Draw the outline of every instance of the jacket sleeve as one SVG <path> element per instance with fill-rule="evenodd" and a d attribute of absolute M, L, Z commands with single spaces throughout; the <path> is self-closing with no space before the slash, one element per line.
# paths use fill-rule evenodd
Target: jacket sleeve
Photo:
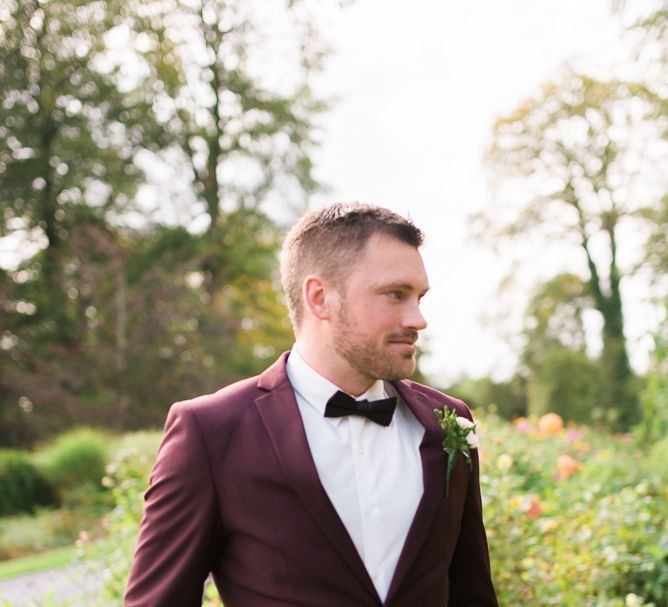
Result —
<path fill-rule="evenodd" d="M 201 427 L 192 408 L 178 403 L 171 408 L 167 418 L 164 435 L 151 476 L 150 486 L 145 495 L 145 504 L 136 551 L 130 573 L 124 601 L 125 607 L 201 607 L 203 586 L 213 564 L 219 525 L 219 511 L 210 463 Z"/>
<path fill-rule="evenodd" d="M 479 479 L 479 458 L 477 450 L 471 450 L 471 471 L 459 536 L 449 573 L 449 600 L 448 607 L 499 607 L 492 581 L 488 547 L 483 520 L 482 507 Z"/>

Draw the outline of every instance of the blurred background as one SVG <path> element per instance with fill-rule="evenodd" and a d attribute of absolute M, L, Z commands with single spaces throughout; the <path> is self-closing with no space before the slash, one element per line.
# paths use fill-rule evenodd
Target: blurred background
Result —
<path fill-rule="evenodd" d="M 23 465 L 23 486 L 42 487 L 23 509 L 7 498 L 2 515 L 71 503 L 78 516 L 93 502 L 88 523 L 71 523 L 71 535 L 95 525 L 101 514 L 115 506 L 109 452 L 92 454 L 102 443 L 125 445 L 124 433 L 160 428 L 170 404 L 261 371 L 293 343 L 277 275 L 277 252 L 284 232 L 303 212 L 337 200 L 379 203 L 411 217 L 427 236 L 423 253 L 432 288 L 423 305 L 429 325 L 422 338 L 417 377 L 456 395 L 501 424 L 556 413 L 562 423 L 592 427 L 636 450 L 658 444 L 668 433 L 668 33 L 668 6 L 662 1 L 472 0 L 466 3 L 286 0 L 0 0 L 0 449 L 0 471 Z M 90 475 L 95 489 L 83 490 L 54 462 L 71 448 L 73 461 L 100 461 Z M 5 558 L 37 550 L 32 539 L 1 551 Z M 35 523 L 0 518 L 0 532 Z M 141 442 L 150 461 L 156 437 Z M 109 492 L 98 496 L 102 476 Z"/>
<path fill-rule="evenodd" d="M 461 6 L 418 1 L 387 6 L 379 0 L 352 2 L 138 2 L 11 2 L 1 7 L 0 246 L 1 342 L 0 443 L 26 446 L 77 423 L 133 429 L 161 423 L 168 404 L 261 370 L 292 342 L 277 282 L 276 253 L 283 232 L 303 211 L 337 200 L 374 202 L 411 216 L 426 233 L 424 255 L 433 288 L 423 304 L 430 325 L 422 338 L 421 373 L 440 388 L 455 385 L 473 405 L 499 399 L 489 391 L 511 391 L 508 416 L 564 407 L 569 418 L 610 423 L 625 430 L 638 415 L 638 394 L 654 354 L 655 338 L 665 320 L 667 183 L 665 6 L 655 3 L 477 1 Z"/>

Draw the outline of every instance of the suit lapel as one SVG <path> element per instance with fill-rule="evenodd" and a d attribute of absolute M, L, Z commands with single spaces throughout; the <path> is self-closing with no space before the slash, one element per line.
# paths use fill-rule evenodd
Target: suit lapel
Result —
<path fill-rule="evenodd" d="M 445 490 L 445 462 L 441 444 L 441 432 L 433 412 L 434 404 L 424 395 L 412 389 L 406 382 L 399 381 L 393 383 L 403 400 L 418 420 L 426 428 L 420 447 L 420 454 L 422 462 L 424 491 L 407 536 L 390 585 L 385 603 L 389 604 L 416 558 L 426 538 Z"/>
<path fill-rule="evenodd" d="M 273 365 L 260 376 L 258 386 L 267 392 L 257 398 L 255 403 L 282 469 L 288 481 L 293 487 L 306 509 L 321 528 L 335 549 L 339 552 L 350 569 L 368 591 L 379 603 L 380 600 L 366 569 L 350 537 L 321 483 L 311 454 L 293 389 L 287 377 L 285 370 L 286 353 Z"/>

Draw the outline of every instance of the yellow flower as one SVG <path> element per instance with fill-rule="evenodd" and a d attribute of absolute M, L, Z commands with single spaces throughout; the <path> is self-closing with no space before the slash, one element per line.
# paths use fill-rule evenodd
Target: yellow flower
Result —
<path fill-rule="evenodd" d="M 511 456 L 506 453 L 502 453 L 497 459 L 496 465 L 498 469 L 502 472 L 507 472 L 511 468 L 513 464 L 513 460 Z"/>
<path fill-rule="evenodd" d="M 554 530 L 558 527 L 558 523 L 553 519 L 547 519 L 542 521 L 541 521 L 539 526 L 542 533 L 547 534 Z"/>

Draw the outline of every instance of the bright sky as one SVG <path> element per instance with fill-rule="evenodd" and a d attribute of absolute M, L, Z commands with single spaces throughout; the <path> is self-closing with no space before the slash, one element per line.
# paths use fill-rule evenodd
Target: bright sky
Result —
<path fill-rule="evenodd" d="M 579 55 L 600 63 L 610 62 L 614 47 L 619 47 L 619 20 L 611 15 L 611 0 L 469 0 L 465 2 L 435 2 L 431 0 L 361 0 L 331 16 L 325 33 L 335 49 L 321 83 L 322 90 L 339 98 L 324 120 L 323 146 L 315 158 L 319 176 L 333 188 L 321 201 L 356 200 L 377 203 L 412 217 L 428 236 L 423 253 L 432 288 L 423 305 L 429 324 L 424 341 L 431 353 L 423 368 L 442 386 L 462 374 L 508 376 L 514 368 L 514 356 L 494 327 L 485 325 L 484 318 L 494 316 L 497 283 L 508 267 L 490 250 L 472 241 L 466 217 L 487 204 L 490 195 L 480 157 L 489 143 L 492 122 L 533 92 L 568 60 Z M 629 321 L 634 365 L 641 368 L 646 364 L 647 342 L 642 340 L 647 322 Z"/>

